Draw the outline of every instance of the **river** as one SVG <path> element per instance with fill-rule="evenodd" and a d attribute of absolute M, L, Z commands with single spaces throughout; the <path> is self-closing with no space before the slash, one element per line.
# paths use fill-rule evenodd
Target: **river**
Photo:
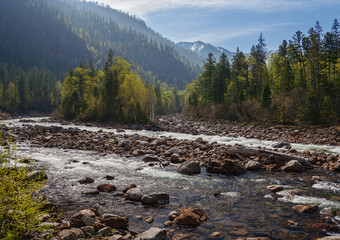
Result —
<path fill-rule="evenodd" d="M 170 211 L 179 209 L 188 206 L 201 208 L 209 215 L 210 219 L 197 228 L 187 228 L 176 226 L 169 227 L 174 230 L 170 235 L 177 233 L 187 233 L 194 239 L 207 239 L 210 233 L 218 231 L 225 233 L 222 237 L 214 239 L 235 239 L 241 237 L 267 237 L 271 239 L 312 239 L 337 233 L 323 232 L 310 228 L 310 224 L 324 222 L 323 215 L 318 213 L 312 214 L 295 214 L 291 208 L 297 204 L 317 204 L 323 212 L 329 208 L 340 212 L 340 181 L 339 174 L 332 174 L 319 170 L 311 170 L 301 173 L 289 173 L 262 171 L 248 172 L 240 176 L 224 176 L 207 174 L 203 168 L 201 175 L 189 176 L 177 173 L 175 164 L 162 169 L 158 166 L 150 166 L 136 157 L 121 157 L 114 154 L 102 156 L 97 152 L 54 148 L 32 147 L 29 142 L 17 144 L 17 152 L 22 156 L 37 160 L 37 168 L 44 168 L 49 178 L 43 192 L 49 197 L 50 201 L 56 204 L 69 213 L 92 206 L 98 206 L 100 212 L 110 212 L 123 216 L 129 217 L 129 228 L 141 232 L 146 230 L 152 226 L 162 227 Z M 95 189 L 100 183 L 110 183 L 116 185 L 120 190 L 132 184 L 136 184 L 144 193 L 165 192 L 170 195 L 170 203 L 161 207 L 147 207 L 140 204 L 125 201 L 123 197 L 112 193 L 101 193 L 95 196 L 84 196 L 80 192 Z M 242 138 L 230 138 L 218 136 L 203 136 L 165 132 L 160 132 L 125 130 L 124 134 L 138 134 L 152 137 L 169 136 L 180 139 L 195 139 L 201 136 L 205 141 L 227 144 L 241 144 L 246 146 L 270 148 L 273 142 Z M 32 122 L 23 123 L 18 120 L 3 121 L 2 124 L 19 127 L 27 124 L 49 126 L 61 126 L 65 128 L 77 128 L 89 131 L 105 131 L 118 133 L 116 129 L 112 129 L 74 125 L 64 125 L 48 122 L 44 119 L 26 119 Z M 291 146 L 300 152 L 306 149 L 313 151 L 323 151 L 340 154 L 340 146 L 323 146 L 295 144 Z M 273 194 L 267 190 L 266 185 L 279 184 L 284 186 L 284 191 Z M 145 216 L 152 216 L 156 219 L 152 224 L 148 224 L 135 217 L 138 215 Z M 93 184 L 81 185 L 77 181 L 84 177 L 90 177 L 96 179 Z M 340 223 L 340 217 L 336 216 L 326 221 Z M 104 177 L 108 175 L 114 176 L 114 180 L 107 181 Z M 298 223 L 297 227 L 289 226 L 289 220 Z M 296 190 L 298 194 L 292 195 L 286 190 Z M 313 180 L 316 176 L 322 181 Z"/>

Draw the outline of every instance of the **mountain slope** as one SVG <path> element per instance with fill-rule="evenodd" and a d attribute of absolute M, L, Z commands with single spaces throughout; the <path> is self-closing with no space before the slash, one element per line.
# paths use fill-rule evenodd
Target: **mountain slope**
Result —
<path fill-rule="evenodd" d="M 194 42 L 178 42 L 177 44 L 180 46 L 193 52 L 204 58 L 206 58 L 207 57 L 209 53 L 211 53 L 218 59 L 221 54 L 224 53 L 228 56 L 228 57 L 230 61 L 235 54 L 235 53 L 221 47 L 216 47 L 210 44 L 202 42 L 203 41 L 198 41 Z"/>
<path fill-rule="evenodd" d="M 133 69 L 137 71 L 143 79 L 152 84 L 157 84 L 164 82 L 171 86 L 182 88 L 199 74 L 200 68 L 186 58 L 183 53 L 188 51 L 178 52 L 175 44 L 163 38 L 147 27 L 145 23 L 139 19 L 127 15 L 121 12 L 89 2 L 84 2 L 76 0 L 36 0 L 32 1 L 12 0 L 1 0 L 0 5 L 0 61 L 26 68 L 37 66 L 46 68 L 58 75 L 62 72 L 64 73 L 78 65 L 80 61 L 86 64 L 91 58 L 98 68 L 104 65 L 107 53 L 111 47 L 116 56 L 121 56 L 132 64 Z M 194 54 L 190 53 L 193 58 L 197 58 Z"/>

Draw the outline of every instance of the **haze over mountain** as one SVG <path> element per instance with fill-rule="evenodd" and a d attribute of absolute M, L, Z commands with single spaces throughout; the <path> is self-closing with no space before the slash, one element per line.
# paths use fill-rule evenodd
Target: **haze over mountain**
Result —
<path fill-rule="evenodd" d="M 0 62 L 21 67 L 25 70 L 32 67 L 45 68 L 62 77 L 68 70 L 78 66 L 81 61 L 86 66 L 91 58 L 97 67 L 102 67 L 109 49 L 112 48 L 116 56 L 121 56 L 132 64 L 133 69 L 137 71 L 145 81 L 154 84 L 165 82 L 169 85 L 184 89 L 185 85 L 198 76 L 200 70 L 197 65 L 200 61 L 196 54 L 182 48 L 154 31 L 146 25 L 144 21 L 138 18 L 96 3 L 76 0 L 38 0 L 32 1 L 10 0 L 2 0 L 0 4 Z"/>
<path fill-rule="evenodd" d="M 198 41 L 194 42 L 179 42 L 176 44 L 195 53 L 202 57 L 203 57 L 203 59 L 207 58 L 208 54 L 211 53 L 218 59 L 221 54 L 224 53 L 226 54 L 230 61 L 235 54 L 235 53 L 221 47 L 217 47 L 212 45 L 208 43 L 205 43 L 201 41 Z"/>

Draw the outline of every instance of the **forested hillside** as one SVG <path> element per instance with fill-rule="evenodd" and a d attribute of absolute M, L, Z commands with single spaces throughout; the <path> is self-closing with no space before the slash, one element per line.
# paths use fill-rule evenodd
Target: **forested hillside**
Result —
<path fill-rule="evenodd" d="M 231 66 L 228 58 L 223 54 L 217 62 L 213 55 L 209 54 L 204 67 L 204 71 L 195 82 L 187 86 L 188 100 L 187 113 L 197 116 L 206 116 L 248 121 L 267 122 L 289 124 L 314 124 L 323 123 L 334 124 L 339 122 L 340 118 L 340 27 L 336 18 L 332 28 L 329 32 L 324 32 L 318 21 L 306 35 L 300 31 L 296 32 L 290 41 L 283 41 L 276 53 L 268 54 L 265 41 L 261 33 L 257 44 L 252 46 L 250 55 L 246 57 L 244 53 L 238 50 L 232 60 Z"/>
<path fill-rule="evenodd" d="M 170 45 L 168 40 L 160 41 L 161 37 L 148 28 L 143 21 L 106 7 L 100 6 L 94 3 L 82 2 L 75 0 L 37 0 L 33 1 L 3 0 L 0 4 L 0 61 L 22 67 L 25 71 L 31 67 L 45 68 L 55 73 L 57 77 L 78 65 L 80 61 L 85 62 L 92 58 L 96 66 L 102 67 L 105 61 L 105 56 L 111 47 L 116 54 L 123 57 L 132 64 L 132 69 L 137 71 L 147 82 L 155 84 L 165 82 L 169 85 L 182 88 L 199 74 L 199 68 L 188 61 Z M 125 26 L 116 24 L 126 22 Z"/>

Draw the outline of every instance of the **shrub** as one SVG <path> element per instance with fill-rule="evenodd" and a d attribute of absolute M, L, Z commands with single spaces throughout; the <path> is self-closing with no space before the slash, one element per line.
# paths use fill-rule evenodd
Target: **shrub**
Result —
<path fill-rule="evenodd" d="M 36 231 L 40 230 L 37 226 L 40 217 L 45 213 L 40 210 L 45 203 L 38 192 L 43 186 L 43 182 L 36 179 L 30 179 L 29 176 L 31 166 L 21 164 L 21 159 L 15 155 L 15 145 L 7 138 L 2 137 L 0 133 L 0 239 L 21 239 L 31 231 Z"/>

